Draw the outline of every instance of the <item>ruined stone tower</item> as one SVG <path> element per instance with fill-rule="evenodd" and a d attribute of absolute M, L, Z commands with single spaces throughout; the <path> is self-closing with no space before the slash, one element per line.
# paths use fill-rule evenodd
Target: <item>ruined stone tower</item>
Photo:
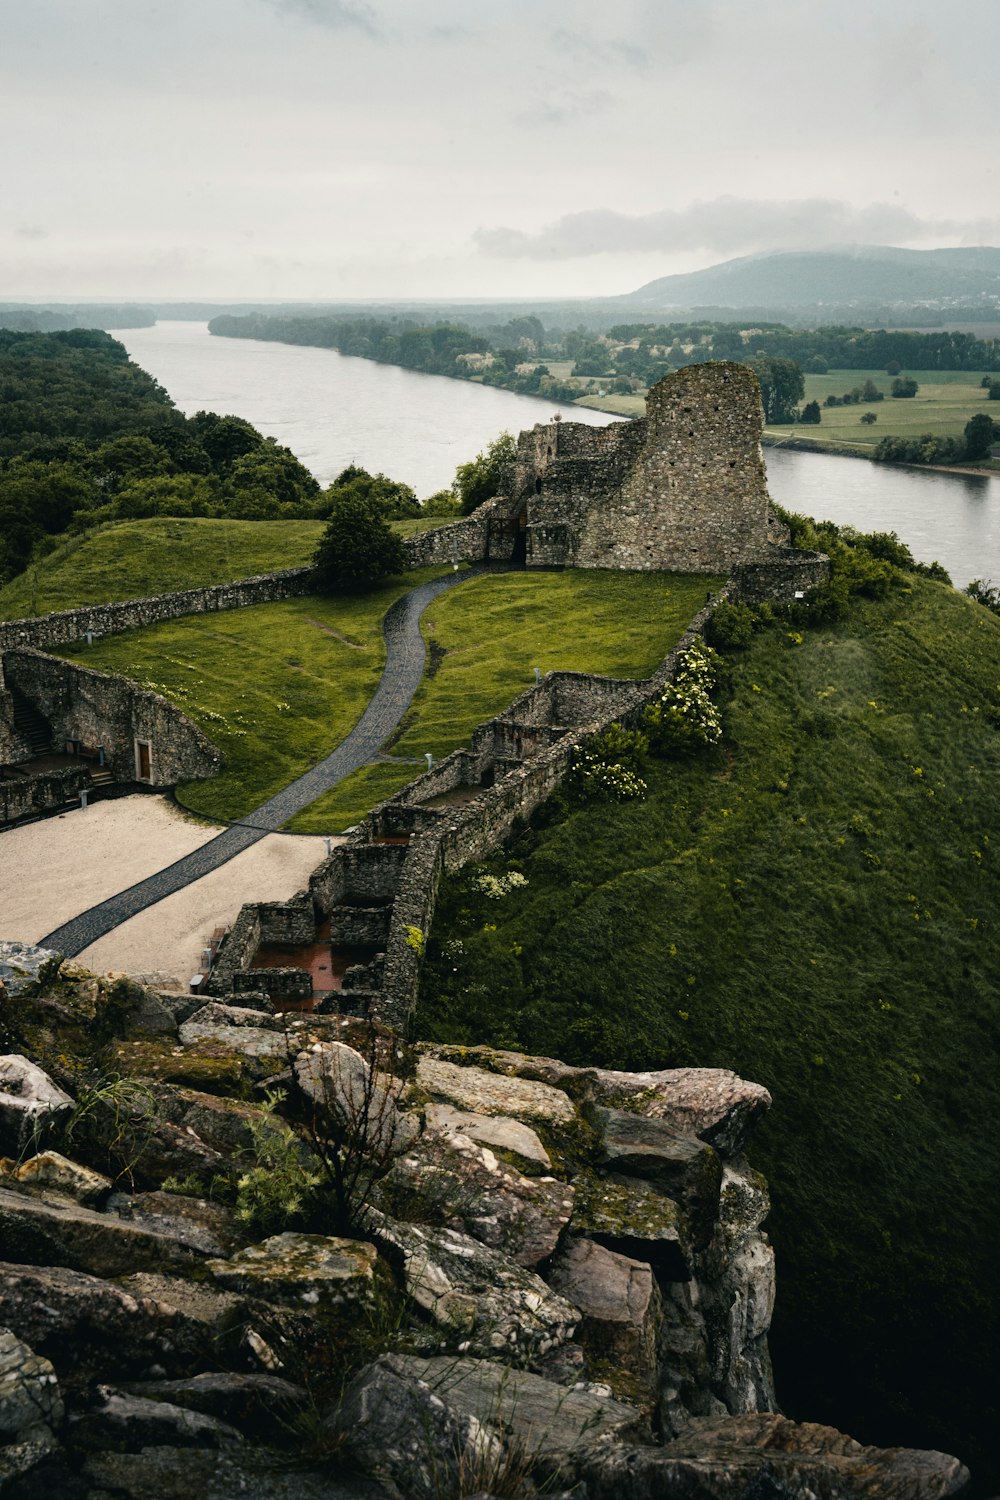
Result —
<path fill-rule="evenodd" d="M 763 561 L 768 553 L 768 494 L 760 444 L 764 420 L 759 385 L 749 368 L 726 361 L 689 366 L 661 380 L 649 391 L 645 418 L 601 427 L 555 421 L 520 434 L 508 523 L 521 537 L 527 567 L 562 565 L 584 568 L 663 569 L 728 573 L 735 565 Z"/>

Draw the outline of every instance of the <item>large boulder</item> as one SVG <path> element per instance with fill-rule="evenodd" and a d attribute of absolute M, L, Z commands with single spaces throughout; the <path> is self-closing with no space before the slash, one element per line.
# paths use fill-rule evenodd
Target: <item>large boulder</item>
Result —
<path fill-rule="evenodd" d="M 316 1042 L 296 1057 L 293 1077 L 318 1132 L 345 1141 L 350 1149 L 360 1151 L 374 1160 L 385 1160 L 403 1150 L 414 1140 L 419 1130 L 419 1121 L 399 1110 L 396 1098 L 398 1087 L 393 1079 L 381 1074 L 356 1049 L 340 1041 Z"/>
<path fill-rule="evenodd" d="M 86 1410 L 74 1414 L 67 1437 L 74 1448 L 89 1451 L 137 1452 L 146 1447 L 201 1448 L 215 1449 L 241 1443 L 241 1436 L 237 1430 L 214 1417 L 163 1401 L 118 1391 L 108 1386 L 101 1386 Z"/>
<path fill-rule="evenodd" d="M 0 1327 L 0 1494 L 17 1479 L 25 1475 L 49 1457 L 57 1447 L 57 1433 L 63 1421 L 63 1404 L 55 1371 L 48 1360 L 38 1355 L 9 1329 Z"/>
<path fill-rule="evenodd" d="M 185 1379 L 144 1381 L 121 1387 L 135 1395 L 202 1413 L 238 1429 L 253 1440 L 286 1445 L 300 1442 L 298 1427 L 309 1408 L 311 1398 L 305 1389 L 277 1376 L 228 1372 L 207 1372 Z"/>
<path fill-rule="evenodd" d="M 201 1256 L 183 1229 L 177 1234 L 165 1219 L 153 1226 L 121 1221 L 112 1214 L 101 1213 L 71 1202 L 47 1201 L 32 1194 L 0 1188 L 0 1241 L 8 1254 L 17 1253 L 20 1260 L 35 1264 L 52 1264 L 112 1277 L 140 1269 L 167 1266 L 192 1266 Z"/>
<path fill-rule="evenodd" d="M 686 1068 L 639 1072 L 573 1067 L 558 1060 L 483 1047 L 460 1049 L 439 1046 L 428 1049 L 429 1059 L 445 1061 L 457 1056 L 471 1064 L 481 1062 L 499 1074 L 520 1080 L 534 1080 L 570 1092 L 575 1099 L 627 1110 L 664 1121 L 680 1134 L 699 1136 L 725 1157 L 738 1155 L 759 1116 L 771 1105 L 769 1091 L 725 1069 Z"/>
<path fill-rule="evenodd" d="M 580 1470 L 589 1500 L 656 1500 L 669 1495 L 672 1500 L 742 1500 L 751 1496 L 779 1500 L 908 1500 L 948 1500 L 964 1493 L 970 1474 L 957 1459 L 937 1452 L 865 1447 L 832 1428 L 808 1423 L 798 1424 L 776 1414 L 693 1420 L 676 1439 L 661 1447 L 634 1448 L 597 1441 L 581 1457 Z"/>
<path fill-rule="evenodd" d="M 20 1184 L 29 1189 L 48 1190 L 62 1195 L 84 1206 L 96 1206 L 105 1202 L 112 1189 L 111 1180 L 102 1174 L 69 1159 L 57 1152 L 50 1150 L 32 1156 L 18 1167 L 13 1175 Z"/>
<path fill-rule="evenodd" d="M 574 1188 L 551 1177 L 527 1177 L 499 1160 L 490 1149 L 464 1135 L 428 1131 L 394 1165 L 379 1196 L 391 1205 L 404 1204 L 409 1216 L 459 1229 L 526 1266 L 532 1267 L 551 1256 L 573 1209 Z"/>
<path fill-rule="evenodd" d="M 545 1083 L 488 1071 L 474 1066 L 458 1066 L 452 1062 L 435 1056 L 423 1055 L 417 1061 L 416 1085 L 434 1099 L 476 1114 L 506 1116 L 558 1125 L 570 1124 L 577 1116 L 573 1104 L 564 1092 Z"/>
<path fill-rule="evenodd" d="M 410 1500 L 435 1500 L 442 1495 L 505 1493 L 534 1494 L 533 1475 L 548 1488 L 574 1473 L 576 1453 L 582 1441 L 631 1435 L 642 1428 L 636 1409 L 586 1390 L 568 1390 L 538 1376 L 491 1361 L 387 1355 L 361 1372 L 330 1421 L 359 1467 L 391 1482 Z"/>
<path fill-rule="evenodd" d="M 0 1264 L 0 1323 L 52 1363 L 63 1385 L 79 1389 L 99 1380 L 148 1375 L 154 1368 L 165 1373 L 188 1374 L 192 1366 L 207 1364 L 221 1325 L 201 1322 L 165 1300 L 87 1274 L 62 1267 L 9 1264 Z"/>
<path fill-rule="evenodd" d="M 244 1248 L 228 1259 L 208 1261 L 206 1268 L 220 1286 L 269 1302 L 294 1307 L 323 1308 L 353 1317 L 374 1299 L 374 1274 L 377 1252 L 372 1245 L 359 1240 L 286 1232 Z"/>
<path fill-rule="evenodd" d="M 55 976 L 58 971 L 61 957 L 57 952 L 34 945 L 14 941 L 2 940 L 0 944 L 0 993 L 9 1001 L 31 994 Z"/>
<path fill-rule="evenodd" d="M 431 1102 L 425 1108 L 426 1125 L 429 1130 L 461 1134 L 504 1155 L 522 1159 L 524 1163 L 550 1170 L 552 1163 L 549 1154 L 536 1132 L 522 1122 L 507 1116 L 491 1116 L 460 1110 L 451 1105 Z"/>
<path fill-rule="evenodd" d="M 614 1253 L 588 1239 L 570 1239 L 552 1264 L 547 1277 L 550 1284 L 580 1310 L 582 1318 L 576 1337 L 592 1357 L 623 1371 L 652 1386 L 658 1378 L 658 1350 L 664 1319 L 663 1300 L 649 1264 Z"/>
<path fill-rule="evenodd" d="M 670 1282 L 688 1279 L 694 1271 L 685 1214 L 676 1202 L 642 1181 L 581 1173 L 574 1181 L 576 1196 L 569 1234 L 588 1238 L 621 1255 L 650 1263 L 661 1280 Z"/>
<path fill-rule="evenodd" d="M 0 1155 L 21 1156 L 27 1147 L 36 1145 L 70 1115 L 74 1101 L 41 1068 L 19 1053 L 0 1056 Z"/>
<path fill-rule="evenodd" d="M 696 1136 L 682 1135 L 661 1119 L 616 1109 L 598 1108 L 595 1116 L 602 1138 L 604 1164 L 608 1170 L 647 1181 L 660 1191 L 684 1204 L 695 1243 L 701 1247 L 708 1244 L 718 1212 L 722 1165 L 714 1149 Z"/>
<path fill-rule="evenodd" d="M 580 1319 L 579 1310 L 532 1272 L 458 1231 L 394 1222 L 379 1215 L 375 1232 L 381 1249 L 399 1270 L 405 1289 L 417 1307 L 429 1314 L 459 1350 L 501 1355 L 517 1363 L 543 1355 L 570 1339 Z"/>

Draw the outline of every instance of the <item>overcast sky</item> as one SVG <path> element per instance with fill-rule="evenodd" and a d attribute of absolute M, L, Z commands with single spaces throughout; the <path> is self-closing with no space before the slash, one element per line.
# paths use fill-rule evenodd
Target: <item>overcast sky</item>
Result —
<path fill-rule="evenodd" d="M 615 0 L 119 0 L 0 0 L 0 300 L 99 298 L 304 299 L 603 295 L 627 291 L 654 277 L 761 250 L 878 242 L 913 246 L 1000 243 L 1000 0 Z"/>

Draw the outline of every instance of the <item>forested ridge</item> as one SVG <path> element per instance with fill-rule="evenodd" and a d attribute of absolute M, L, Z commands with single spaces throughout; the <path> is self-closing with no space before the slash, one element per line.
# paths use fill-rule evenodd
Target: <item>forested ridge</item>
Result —
<path fill-rule="evenodd" d="M 239 417 L 200 412 L 187 419 L 150 375 L 131 362 L 124 347 L 106 332 L 91 329 L 37 333 L 0 330 L 0 583 L 18 574 L 57 536 L 110 521 L 162 515 L 268 519 L 312 517 L 320 487 L 295 456 Z"/>

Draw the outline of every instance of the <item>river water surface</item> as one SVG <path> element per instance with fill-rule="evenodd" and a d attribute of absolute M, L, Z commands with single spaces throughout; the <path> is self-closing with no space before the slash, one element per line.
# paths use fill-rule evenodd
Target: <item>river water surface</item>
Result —
<path fill-rule="evenodd" d="M 505 428 L 516 433 L 559 412 L 568 420 L 602 425 L 614 417 L 466 382 L 412 372 L 318 348 L 210 336 L 204 322 L 167 321 L 148 328 L 115 332 L 134 360 L 158 380 L 185 414 L 204 409 L 241 416 L 286 446 L 326 485 L 351 461 L 409 483 L 422 498 L 451 483 L 457 465 L 473 457 Z M 976 477 L 878 465 L 863 460 L 769 448 L 765 450 L 771 495 L 785 508 L 867 530 L 896 531 L 922 562 L 941 561 L 959 588 L 975 577 L 1000 580 L 1000 476 Z"/>

